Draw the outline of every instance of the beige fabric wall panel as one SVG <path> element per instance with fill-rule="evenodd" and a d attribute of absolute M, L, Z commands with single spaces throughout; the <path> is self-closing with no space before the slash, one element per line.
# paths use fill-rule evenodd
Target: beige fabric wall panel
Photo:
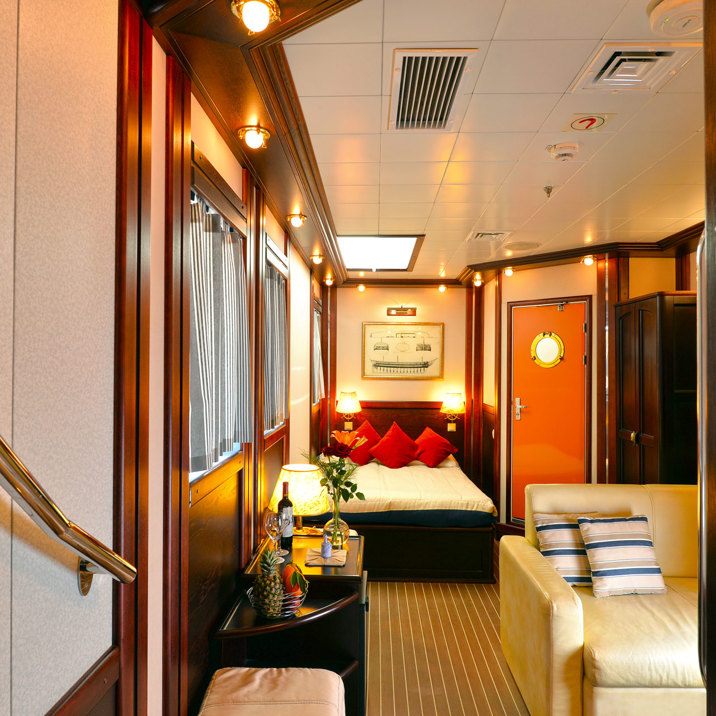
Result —
<path fill-rule="evenodd" d="M 629 258 L 629 297 L 633 298 L 659 291 L 674 291 L 676 279 L 675 268 L 675 258 Z"/>
<path fill-rule="evenodd" d="M 442 401 L 446 392 L 465 392 L 466 293 L 464 288 L 451 286 L 443 294 L 435 287 L 423 288 L 409 287 L 379 287 L 369 286 L 363 294 L 354 287 L 338 288 L 337 327 L 337 391 L 357 391 L 359 400 L 380 401 Z M 362 322 L 389 322 L 393 323 L 428 322 L 444 322 L 444 377 L 440 380 L 361 379 Z M 386 314 L 387 306 L 416 306 L 417 317 L 391 319 Z"/>
<path fill-rule="evenodd" d="M 14 227 L 14 200 L 16 85 L 17 17 L 17 0 L 0 0 L 0 16 L 4 19 L 0 26 L 0 154 L 4 159 L 0 164 L 0 233 L 0 324 L 3 328 L 0 344 L 0 434 L 8 441 L 12 441 L 12 377 L 13 343 L 12 339 L 14 282 L 13 277 Z M 0 488 L 0 714 L 10 713 L 11 695 L 11 502 L 9 496 Z"/>
<path fill-rule="evenodd" d="M 291 247 L 289 256 L 290 260 L 290 363 L 289 407 L 290 423 L 290 463 L 306 463 L 303 453 L 310 450 L 310 345 L 312 310 L 311 297 L 311 276 L 310 271 L 298 253 Z"/>
<path fill-rule="evenodd" d="M 113 442 L 116 125 L 118 1 L 77 0 L 72 3 L 23 2 L 19 5 L 17 96 L 13 447 L 69 517 L 109 545 L 113 539 Z M 109 577 L 97 578 L 89 597 L 80 597 L 76 582 L 76 556 L 50 540 L 15 507 L 13 518 L 12 563 L 12 715 L 44 713 L 106 650 L 112 643 L 112 586 Z"/>

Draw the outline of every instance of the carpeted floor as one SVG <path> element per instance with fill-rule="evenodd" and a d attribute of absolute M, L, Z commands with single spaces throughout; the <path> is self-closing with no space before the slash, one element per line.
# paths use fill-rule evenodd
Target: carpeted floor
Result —
<path fill-rule="evenodd" d="M 417 716 L 529 714 L 502 655 L 499 640 L 499 589 L 497 585 L 473 584 L 373 582 L 369 584 L 368 643 L 368 685 L 367 716 Z"/>

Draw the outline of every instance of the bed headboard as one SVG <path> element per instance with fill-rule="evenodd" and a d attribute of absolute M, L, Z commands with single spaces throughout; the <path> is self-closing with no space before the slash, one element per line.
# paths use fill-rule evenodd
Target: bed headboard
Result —
<path fill-rule="evenodd" d="M 387 401 L 361 401 L 362 411 L 353 420 L 355 429 L 367 418 L 380 435 L 384 435 L 394 421 L 412 438 L 416 439 L 427 426 L 451 442 L 458 450 L 455 457 L 462 468 L 465 469 L 464 458 L 465 423 L 464 416 L 460 416 L 456 422 L 456 432 L 448 432 L 446 416 L 440 412 L 442 402 L 422 401 L 401 402 Z M 335 427 L 342 430 L 343 424 L 342 416 L 338 415 Z"/>

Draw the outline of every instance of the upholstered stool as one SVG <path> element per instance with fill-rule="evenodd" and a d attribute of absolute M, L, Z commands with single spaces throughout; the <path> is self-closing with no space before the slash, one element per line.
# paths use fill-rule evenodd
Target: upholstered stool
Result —
<path fill-rule="evenodd" d="M 253 668 L 238 667 L 221 669 L 215 672 L 203 701 L 199 716 L 263 716 L 287 714 L 294 716 L 345 716 L 344 686 L 340 677 L 335 673 L 321 669 L 295 668 Z"/>

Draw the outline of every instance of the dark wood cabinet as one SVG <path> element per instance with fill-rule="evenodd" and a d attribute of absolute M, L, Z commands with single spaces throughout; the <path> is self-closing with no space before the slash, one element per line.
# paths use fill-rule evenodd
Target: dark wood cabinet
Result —
<path fill-rule="evenodd" d="M 615 398 L 616 402 L 616 478 L 618 482 L 638 484 L 655 483 L 696 484 L 697 478 L 696 354 L 696 294 L 689 292 L 651 294 L 617 304 L 615 308 L 616 364 Z"/>

